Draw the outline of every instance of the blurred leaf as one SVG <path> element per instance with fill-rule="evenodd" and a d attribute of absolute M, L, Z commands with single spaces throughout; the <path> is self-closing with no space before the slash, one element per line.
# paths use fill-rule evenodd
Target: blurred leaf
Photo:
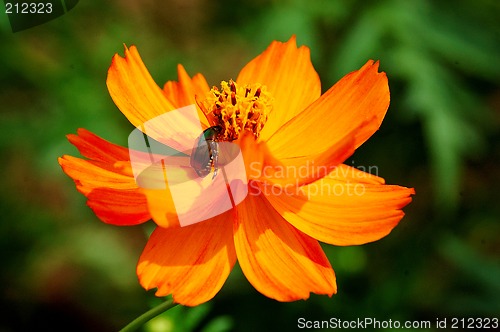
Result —
<path fill-rule="evenodd" d="M 455 71 L 459 70 L 498 82 L 500 75 L 500 69 L 488 70 L 500 55 L 500 45 L 497 32 L 463 25 L 464 20 L 473 18 L 453 17 L 450 11 L 428 1 L 408 2 L 398 1 L 389 1 L 367 8 L 356 20 L 339 49 L 337 60 L 331 68 L 331 76 L 338 79 L 341 75 L 360 67 L 368 58 L 381 59 L 382 69 L 387 71 L 390 83 L 399 78 L 407 88 L 405 104 L 416 113 L 422 122 L 430 159 L 432 163 L 435 198 L 435 206 L 444 212 L 451 212 L 456 210 L 458 202 L 464 162 L 468 157 L 477 155 L 478 151 L 484 151 L 485 141 L 482 132 L 489 127 L 491 114 L 486 105 L 463 83 Z M 449 62 L 462 64 L 451 68 Z M 461 10 L 461 15 L 467 15 L 467 11 Z"/>
<path fill-rule="evenodd" d="M 184 313 L 183 318 L 186 330 L 191 331 L 195 329 L 200 323 L 209 313 L 211 309 L 212 305 L 209 303 L 205 303 L 205 304 L 190 308 L 184 308 Z"/>
<path fill-rule="evenodd" d="M 220 332 L 231 331 L 233 326 L 233 321 L 230 316 L 220 316 L 213 319 L 208 323 L 207 322 L 206 326 L 201 329 L 202 332 Z"/>
<path fill-rule="evenodd" d="M 202 322 L 207 319 L 212 307 L 212 303 L 205 303 L 195 307 L 189 307 L 177 306 L 165 312 L 148 322 L 144 327 L 147 332 L 165 332 L 169 331 L 182 332 L 188 332 L 200 330 L 206 332 L 221 332 L 230 330 L 232 326 L 232 321 L 230 317 L 224 316 L 218 316 L 211 318 L 201 327 Z M 157 304 L 158 301 L 153 301 Z"/>
<path fill-rule="evenodd" d="M 486 259 L 464 242 L 452 236 L 443 238 L 440 252 L 446 258 L 467 278 L 463 281 L 461 277 L 453 280 L 462 285 L 462 291 L 454 293 L 448 300 L 451 305 L 447 308 L 456 314 L 481 316 L 496 315 L 500 310 L 500 266 L 497 261 Z"/>
<path fill-rule="evenodd" d="M 443 255 L 453 263 L 456 267 L 469 276 L 477 287 L 488 293 L 493 292 L 496 298 L 500 298 L 500 266 L 498 261 L 489 260 L 482 256 L 465 243 L 459 239 L 449 236 L 442 240 L 441 253 Z"/>

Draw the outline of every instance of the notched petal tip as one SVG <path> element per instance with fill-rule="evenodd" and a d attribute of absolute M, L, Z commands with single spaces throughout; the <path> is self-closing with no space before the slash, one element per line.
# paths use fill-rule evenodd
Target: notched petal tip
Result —
<path fill-rule="evenodd" d="M 133 125 L 139 128 L 150 120 L 176 109 L 164 95 L 162 90 L 153 79 L 141 58 L 136 46 L 132 46 L 124 51 L 126 56 L 122 57 L 116 53 L 113 58 L 107 75 L 106 84 L 111 97 L 115 104 Z M 148 130 L 148 135 L 161 142 L 165 132 L 169 132 L 167 126 L 154 122 Z"/>
<path fill-rule="evenodd" d="M 68 155 L 67 156 L 66 154 L 62 156 L 57 158 L 58 163 L 63 169 L 63 167 L 65 160 L 65 159 Z"/>
<path fill-rule="evenodd" d="M 361 70 L 365 67 L 369 67 L 369 70 L 374 72 L 376 76 L 377 76 L 382 79 L 386 79 L 384 80 L 387 81 L 387 85 L 388 85 L 388 81 L 386 72 L 382 71 L 380 71 L 380 60 L 373 60 L 371 59 L 367 61 L 367 63 L 359 70 Z"/>
<path fill-rule="evenodd" d="M 121 54 L 115 53 L 113 57 L 113 58 L 118 57 L 122 58 L 126 58 L 130 51 L 134 51 L 137 52 L 137 47 L 133 44 L 129 47 L 125 44 L 127 43 L 123 43 L 124 51 L 124 56 L 119 55 Z"/>

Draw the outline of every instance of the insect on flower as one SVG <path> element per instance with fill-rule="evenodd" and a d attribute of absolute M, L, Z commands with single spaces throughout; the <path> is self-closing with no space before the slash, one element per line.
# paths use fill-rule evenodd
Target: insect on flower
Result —
<path fill-rule="evenodd" d="M 203 177 L 207 176 L 213 168 L 214 170 L 213 179 L 217 175 L 218 169 L 218 158 L 219 154 L 218 145 L 218 139 L 222 130 L 222 126 L 213 126 L 204 130 L 195 143 L 190 159 L 190 164 L 198 175 L 198 176 Z"/>
<path fill-rule="evenodd" d="M 115 104 L 135 127 L 155 140 L 178 151 L 191 150 L 190 160 L 183 156 L 181 162 L 169 164 L 161 177 L 163 188 L 141 186 L 135 179 L 129 149 L 113 144 L 84 129 L 67 136 L 86 159 L 65 155 L 58 160 L 65 173 L 73 179 L 78 190 L 87 197 L 89 206 L 102 221 L 116 225 L 136 225 L 152 220 L 157 226 L 150 236 L 138 263 L 136 271 L 141 285 L 146 289 L 157 288 L 156 296 L 172 295 L 175 302 L 188 306 L 195 306 L 210 300 L 219 292 L 237 261 L 247 280 L 261 293 L 270 298 L 284 302 L 306 299 L 313 293 L 331 296 L 337 292 L 335 273 L 320 243 L 343 246 L 365 244 L 386 237 L 404 216 L 403 208 L 411 202 L 415 189 L 386 183 L 383 178 L 343 163 L 378 130 L 389 107 L 390 95 L 387 75 L 379 70 L 379 62 L 370 60 L 322 93 L 321 81 L 311 61 L 309 48 L 297 45 L 294 36 L 287 42 L 275 41 L 261 54 L 246 64 L 234 80 L 222 80 L 219 86 L 210 86 L 202 74 L 189 76 L 182 65 L 178 65 L 178 81 L 169 81 L 160 89 L 150 75 L 135 46 L 126 47 L 124 56 L 114 55 L 105 83 Z M 241 187 L 248 188 L 248 194 L 237 204 L 229 199 L 228 210 L 184 227 L 179 216 L 216 211 L 230 190 Z M 199 181 L 213 171 L 214 178 L 222 165 L 229 171 L 234 164 L 225 151 L 227 145 L 241 153 L 243 164 L 237 167 L 245 176 L 232 183 L 216 177 L 214 181 Z M 168 114 L 177 115 L 178 109 L 193 105 L 200 122 L 193 126 L 179 117 L 176 121 L 153 121 L 145 133 L 144 129 L 150 120 Z M 191 189 L 175 195 L 179 178 Z M 190 130 L 189 140 L 179 139 L 182 126 Z M 351 188 L 363 189 L 353 194 Z M 207 191 L 211 199 L 205 199 Z"/>

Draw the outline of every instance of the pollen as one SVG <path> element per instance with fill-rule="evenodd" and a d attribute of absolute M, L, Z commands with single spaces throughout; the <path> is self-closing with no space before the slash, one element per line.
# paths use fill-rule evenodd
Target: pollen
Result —
<path fill-rule="evenodd" d="M 220 89 L 214 86 L 200 105 L 211 123 L 222 127 L 220 139 L 226 141 L 232 141 L 238 139 L 244 131 L 248 131 L 258 138 L 265 124 L 272 109 L 272 98 L 265 85 L 257 84 L 253 84 L 239 85 L 235 82 L 231 80 L 228 82 L 222 80 Z"/>

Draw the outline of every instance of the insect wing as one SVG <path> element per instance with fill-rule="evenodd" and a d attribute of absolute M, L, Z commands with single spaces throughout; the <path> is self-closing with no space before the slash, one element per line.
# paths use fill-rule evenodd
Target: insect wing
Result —
<path fill-rule="evenodd" d="M 214 178 L 217 173 L 218 167 L 218 146 L 217 139 L 222 129 L 220 126 L 214 126 L 204 130 L 197 140 L 193 148 L 190 160 L 191 167 L 193 167 L 196 172 L 200 177 L 204 177 L 210 173 L 213 166 L 214 168 Z"/>

